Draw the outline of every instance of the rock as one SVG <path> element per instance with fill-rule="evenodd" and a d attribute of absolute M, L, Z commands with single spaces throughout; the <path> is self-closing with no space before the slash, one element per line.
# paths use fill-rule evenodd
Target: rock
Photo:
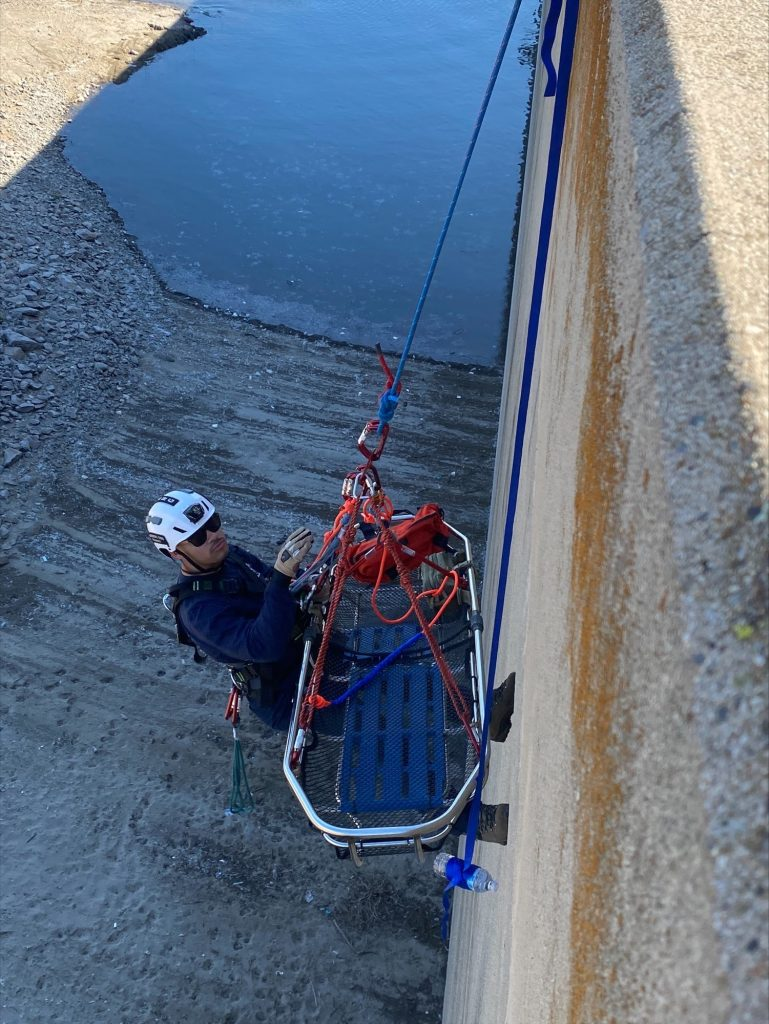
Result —
<path fill-rule="evenodd" d="M 6 469 L 13 465 L 22 458 L 23 452 L 15 448 L 6 448 L 4 454 L 3 468 Z"/>
<path fill-rule="evenodd" d="M 11 347 L 20 349 L 24 352 L 29 352 L 38 350 L 42 347 L 40 343 L 24 334 L 6 327 L 2 333 L 3 340 Z"/>
<path fill-rule="evenodd" d="M 36 264 L 29 262 L 25 262 L 18 265 L 17 271 L 17 275 L 23 277 L 30 275 L 36 268 Z"/>
<path fill-rule="evenodd" d="M 8 347 L 5 351 L 5 355 L 12 359 L 19 361 L 25 358 L 25 351 L 17 346 Z"/>

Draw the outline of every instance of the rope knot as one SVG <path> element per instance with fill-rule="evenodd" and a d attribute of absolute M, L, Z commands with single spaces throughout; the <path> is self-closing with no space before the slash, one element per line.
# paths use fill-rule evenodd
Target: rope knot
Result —
<path fill-rule="evenodd" d="M 456 887 L 469 889 L 471 877 L 478 869 L 474 863 L 465 864 L 464 860 L 456 857 L 451 857 L 446 865 L 445 876 L 447 880 L 447 890 Z"/>
<path fill-rule="evenodd" d="M 470 875 L 475 869 L 475 865 L 471 864 L 466 866 L 462 859 L 455 857 L 451 857 L 446 864 L 445 871 L 446 884 L 444 888 L 442 901 L 443 905 L 443 913 L 441 923 L 441 933 L 444 941 L 448 941 L 449 933 L 449 925 L 451 917 L 451 892 L 456 887 L 469 889 L 468 881 Z"/>
<path fill-rule="evenodd" d="M 396 411 L 399 399 L 398 394 L 394 392 L 392 387 L 383 392 L 380 398 L 378 413 L 378 418 L 381 425 L 391 422 Z"/>
<path fill-rule="evenodd" d="M 331 702 L 318 693 L 314 693 L 307 696 L 305 703 L 306 705 L 315 709 L 323 709 L 331 706 Z"/>

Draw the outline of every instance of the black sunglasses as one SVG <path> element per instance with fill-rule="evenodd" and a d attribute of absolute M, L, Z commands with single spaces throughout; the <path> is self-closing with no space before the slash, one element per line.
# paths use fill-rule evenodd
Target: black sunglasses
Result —
<path fill-rule="evenodd" d="M 206 523 L 188 537 L 186 539 L 188 543 L 195 547 L 202 547 L 206 542 L 208 533 L 216 533 L 221 529 L 222 523 L 219 514 L 215 512 L 206 522 Z"/>

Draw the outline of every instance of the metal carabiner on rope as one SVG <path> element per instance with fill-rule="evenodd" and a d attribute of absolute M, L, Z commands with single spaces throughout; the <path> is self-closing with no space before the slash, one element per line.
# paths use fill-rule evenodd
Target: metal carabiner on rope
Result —
<path fill-rule="evenodd" d="M 381 489 L 381 482 L 377 470 L 372 466 L 362 466 L 347 474 L 343 481 L 341 492 L 343 499 L 355 499 L 366 496 L 375 496 Z"/>
<path fill-rule="evenodd" d="M 389 424 L 385 423 L 381 424 L 379 419 L 374 419 L 367 422 L 363 430 L 358 439 L 357 446 L 360 453 L 370 462 L 378 461 L 383 451 L 389 432 Z M 369 448 L 367 444 L 368 439 L 375 434 L 376 437 L 376 444 L 373 448 Z"/>

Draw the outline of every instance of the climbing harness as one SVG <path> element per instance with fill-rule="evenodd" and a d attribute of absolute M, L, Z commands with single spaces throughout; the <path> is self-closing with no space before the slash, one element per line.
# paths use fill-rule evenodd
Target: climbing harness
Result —
<path fill-rule="evenodd" d="M 245 763 L 237 730 L 242 699 L 246 698 L 251 706 L 269 709 L 276 705 L 282 679 L 272 663 L 256 663 L 228 664 L 232 685 L 224 717 L 232 723 L 234 741 L 231 794 L 226 814 L 242 813 L 253 809 L 254 801 L 247 781 Z M 164 606 L 174 617 L 177 641 L 192 648 L 194 661 L 201 665 L 208 656 L 201 651 L 186 629 L 180 615 L 180 608 L 183 602 L 199 594 L 222 594 L 230 596 L 263 595 L 267 585 L 267 578 L 231 547 L 227 560 L 242 570 L 238 578 L 217 576 L 184 578 L 170 587 L 163 599 Z M 291 640 L 292 644 L 303 637 L 306 615 L 299 611 Z"/>
<path fill-rule="evenodd" d="M 251 570 L 246 561 L 230 549 L 228 560 L 246 571 L 242 578 L 194 577 L 181 580 L 169 588 L 163 599 L 163 605 L 174 617 L 177 642 L 193 648 L 193 658 L 196 664 L 202 664 L 207 658 L 190 636 L 181 620 L 179 610 L 182 602 L 196 594 L 205 593 L 215 593 L 233 596 L 245 594 L 262 594 L 266 588 L 266 580 Z"/>

